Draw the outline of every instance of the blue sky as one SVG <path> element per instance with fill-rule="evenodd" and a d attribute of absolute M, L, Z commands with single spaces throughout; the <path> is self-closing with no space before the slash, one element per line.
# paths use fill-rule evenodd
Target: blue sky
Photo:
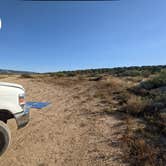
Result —
<path fill-rule="evenodd" d="M 18 0 L 0 0 L 0 17 L 2 20 L 2 28 L 0 31 L 0 68 L 19 70 L 25 70 L 41 72 L 66 70 L 70 70 L 92 68 L 114 67 L 121 66 L 146 65 L 153 65 L 166 64 L 166 0 L 122 0 L 114 2 L 26 2 Z"/>

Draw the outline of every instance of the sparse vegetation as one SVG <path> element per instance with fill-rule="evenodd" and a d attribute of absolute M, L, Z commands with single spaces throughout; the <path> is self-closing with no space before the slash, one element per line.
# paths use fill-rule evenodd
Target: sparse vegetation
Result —
<path fill-rule="evenodd" d="M 166 71 L 162 69 L 160 73 L 157 69 L 157 73 L 154 76 L 155 70 L 154 70 L 151 77 L 145 81 L 137 82 L 137 86 L 135 80 L 130 79 L 130 82 L 134 83 L 127 84 L 124 80 L 121 85 L 116 83 L 112 86 L 113 78 L 108 83 L 108 79 L 103 82 L 99 82 L 102 86 L 98 86 L 97 90 L 98 97 L 100 93 L 101 98 L 107 99 L 108 103 L 114 107 L 114 108 L 118 108 L 114 114 L 118 114 L 118 111 L 122 112 L 127 116 L 127 120 L 129 117 L 134 120 L 140 119 L 141 121 L 137 122 L 137 125 L 131 124 L 126 120 L 126 130 L 123 135 L 121 140 L 123 145 L 124 153 L 124 158 L 129 161 L 130 165 L 141 166 L 157 166 L 155 165 L 164 166 L 166 163 L 166 154 L 165 152 L 166 144 L 164 140 L 166 136 Z M 142 124 L 144 124 L 142 128 L 137 127 Z M 136 126 L 133 131 L 132 126 Z M 134 76 L 136 75 L 131 75 L 130 78 Z M 114 99 L 117 102 L 113 102 Z M 122 80 L 122 78 L 119 79 Z"/>
<path fill-rule="evenodd" d="M 23 74 L 19 77 L 22 78 L 26 78 L 24 79 L 29 78 L 34 78 L 29 74 Z"/>
<path fill-rule="evenodd" d="M 5 74 L 1 75 L 0 74 L 0 79 L 3 79 L 7 77 L 7 75 L 3 75 Z"/>
<path fill-rule="evenodd" d="M 166 70 L 162 71 L 161 74 L 160 72 L 158 76 L 156 76 L 152 79 L 150 79 L 141 83 L 140 86 L 140 87 L 145 89 L 148 90 L 149 90 L 162 87 L 165 86 L 166 86 Z"/>
<path fill-rule="evenodd" d="M 97 163 L 109 165 L 112 157 L 112 149 L 115 145 L 121 148 L 122 154 L 116 158 L 123 159 L 123 163 L 133 166 L 166 166 L 166 81 L 166 66 L 145 66 L 143 67 L 137 67 L 106 69 L 93 69 L 87 70 L 69 71 L 53 73 L 31 75 L 23 74 L 19 76 L 20 80 L 26 82 L 29 86 L 29 80 L 23 78 L 34 78 L 30 80 L 41 86 L 39 87 L 45 86 L 45 97 L 60 103 L 58 107 L 64 107 L 64 112 L 58 111 L 57 117 L 60 113 L 63 118 L 66 113 L 66 120 L 61 121 L 57 119 L 58 123 L 62 124 L 63 127 L 70 126 L 68 129 L 74 133 L 71 134 L 76 134 L 75 127 L 80 127 L 77 132 L 86 129 L 81 136 L 86 136 L 91 143 L 86 144 L 87 152 L 86 156 L 93 164 Z M 50 113 L 49 119 L 53 119 L 53 125 L 55 121 L 55 108 Z M 48 92 L 48 84 L 52 89 L 56 89 L 55 94 Z M 85 143 L 87 142 L 78 136 L 78 140 Z M 117 143 L 112 142 L 112 137 L 116 138 Z M 114 134 L 111 130 L 117 131 Z M 34 92 L 36 92 L 36 88 L 33 88 Z M 118 126 L 116 130 L 114 124 Z M 77 119 L 79 123 L 76 126 Z M 66 133 L 62 136 L 66 137 Z M 93 149 L 89 149 L 90 146 Z M 5 80 L 6 78 L 1 78 Z M 54 134 L 53 129 L 52 132 Z"/>
<path fill-rule="evenodd" d="M 70 76 L 85 75 L 83 74 L 96 77 L 96 75 L 101 75 L 99 74 L 106 75 L 111 75 L 119 77 L 125 77 L 129 76 L 136 77 L 141 76 L 145 77 L 149 77 L 151 75 L 159 73 L 164 69 L 166 69 L 166 66 L 165 66 L 159 65 L 161 66 L 145 66 L 139 67 L 135 66 L 131 67 L 123 67 L 111 68 L 93 69 L 82 70 L 70 71 L 64 71 L 52 73 L 48 73 L 52 75 L 54 75 L 55 74 L 63 76 Z"/>

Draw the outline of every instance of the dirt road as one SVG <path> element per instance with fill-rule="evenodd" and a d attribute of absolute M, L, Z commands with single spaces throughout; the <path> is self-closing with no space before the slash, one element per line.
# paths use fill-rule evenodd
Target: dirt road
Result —
<path fill-rule="evenodd" d="M 8 77 L 0 80 L 1 81 L 15 82 L 23 85 L 27 92 L 27 101 L 48 101 L 52 103 L 49 107 L 39 111 L 35 109 L 31 111 L 31 119 L 29 124 L 24 128 L 17 131 L 14 120 L 8 121 L 12 132 L 12 142 L 10 147 L 6 153 L 0 158 L 0 166 L 57 166 L 87 166 L 124 165 L 121 161 L 121 151 L 118 145 L 118 139 L 120 136 L 117 130 L 121 121 L 113 117 L 101 113 L 102 108 L 102 104 L 97 102 L 99 101 L 93 98 L 93 91 L 91 87 L 93 84 L 84 83 L 78 84 L 77 83 L 70 86 L 62 86 L 46 82 L 36 79 L 22 79 L 14 77 Z"/>

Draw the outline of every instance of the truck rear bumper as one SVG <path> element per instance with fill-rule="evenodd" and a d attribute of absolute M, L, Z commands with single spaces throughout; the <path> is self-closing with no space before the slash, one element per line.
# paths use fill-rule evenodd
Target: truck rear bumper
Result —
<path fill-rule="evenodd" d="M 14 117 L 15 117 L 18 129 L 22 128 L 22 127 L 26 126 L 29 121 L 30 117 L 30 108 L 25 106 L 24 111 L 21 112 L 14 115 Z"/>

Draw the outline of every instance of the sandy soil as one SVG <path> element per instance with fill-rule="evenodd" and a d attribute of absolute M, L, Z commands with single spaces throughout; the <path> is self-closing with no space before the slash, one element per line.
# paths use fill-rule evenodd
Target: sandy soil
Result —
<path fill-rule="evenodd" d="M 56 166 L 102 166 L 125 165 L 121 160 L 121 150 L 118 144 L 118 139 L 120 136 L 119 130 L 121 122 L 118 118 L 100 113 L 102 109 L 102 104 L 97 102 L 99 101 L 93 98 L 93 92 L 91 87 L 94 83 L 87 83 L 83 82 L 80 84 L 74 84 L 71 86 L 61 86 L 55 83 L 55 84 L 48 83 L 35 79 L 22 79 L 14 77 L 1 79 L 0 81 L 7 81 L 22 84 L 25 88 L 27 92 L 27 101 L 48 101 L 52 103 L 50 106 L 41 110 L 31 110 L 31 119 L 29 124 L 24 129 L 17 130 L 14 120 L 10 120 L 9 123 L 12 133 L 12 143 L 8 150 L 0 159 L 0 166 Z"/>

